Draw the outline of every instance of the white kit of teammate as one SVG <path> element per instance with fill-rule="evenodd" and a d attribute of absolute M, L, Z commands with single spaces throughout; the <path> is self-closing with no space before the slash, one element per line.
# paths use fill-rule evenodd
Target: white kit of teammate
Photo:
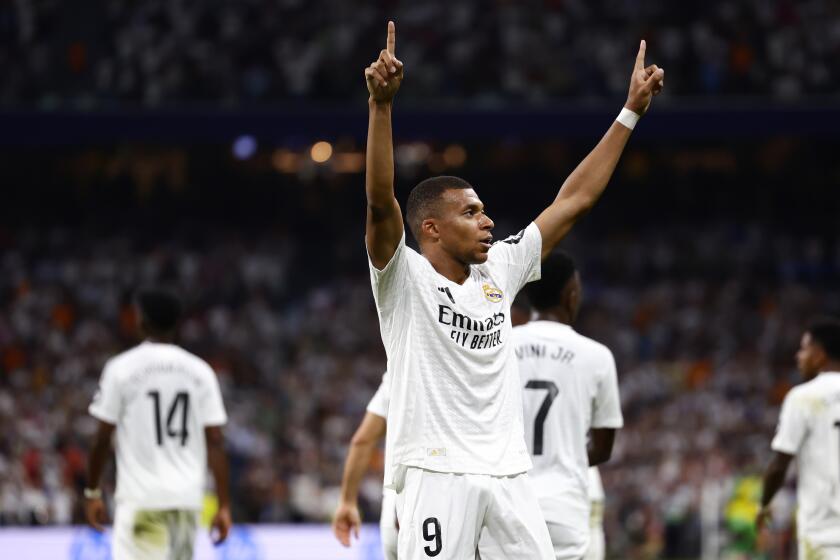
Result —
<path fill-rule="evenodd" d="M 394 490 L 385 486 L 383 490 L 380 520 L 380 536 L 385 560 L 397 560 L 397 550 L 398 526 L 396 510 L 396 494 Z M 381 382 L 366 408 L 367 412 L 387 420 L 390 394 L 390 375 L 385 371 Z"/>
<path fill-rule="evenodd" d="M 526 440 L 533 455 L 534 467 L 530 475 L 554 543 L 563 543 L 562 549 L 555 544 L 557 558 L 582 558 L 589 547 L 590 522 L 589 469 L 587 453 L 587 434 L 591 428 L 619 428 L 623 426 L 615 364 L 612 354 L 604 345 L 579 334 L 571 326 L 552 321 L 533 321 L 514 330 L 514 347 L 518 358 L 522 380 Z"/>
<path fill-rule="evenodd" d="M 604 560 L 606 553 L 606 549 L 605 536 L 603 524 L 604 515 L 605 495 L 598 467 L 590 467 L 588 470 L 588 492 L 590 505 L 589 526 L 589 544 L 583 560 Z"/>
<path fill-rule="evenodd" d="M 225 425 L 227 417 L 216 375 L 204 360 L 173 344 L 147 341 L 110 359 L 104 368 L 99 388 L 88 411 L 106 428 L 116 426 L 116 483 L 113 546 L 115 560 L 191 558 L 198 514 L 202 508 L 208 459 L 205 429 Z"/>
<path fill-rule="evenodd" d="M 797 525 L 802 560 L 819 557 L 828 560 L 840 558 L 840 372 L 822 372 L 812 380 L 791 389 L 784 401 L 777 431 L 770 447 L 775 451 L 796 456 L 798 467 L 797 498 L 798 502 Z M 805 552 L 816 547 L 834 549 L 823 551 L 823 555 Z"/>
<path fill-rule="evenodd" d="M 797 366 L 806 381 L 790 390 L 783 401 L 776 435 L 770 444 L 775 455 L 765 474 L 762 498 L 762 509 L 757 518 L 757 524 L 760 530 L 770 516 L 769 504 L 783 483 L 789 465 L 795 457 L 798 466 L 797 487 L 798 508 L 796 521 L 800 560 L 840 560 L 840 320 L 827 318 L 813 323 L 803 335 L 797 357 Z"/>
<path fill-rule="evenodd" d="M 138 512 L 181 510 L 192 513 L 180 527 L 181 539 L 193 541 L 197 514 L 202 506 L 207 457 L 204 436 L 204 427 L 224 425 L 227 419 L 216 376 L 208 364 L 201 359 L 174 345 L 146 342 L 111 359 L 104 369 L 99 391 L 89 410 L 94 417 L 116 425 L 117 484 L 115 497 L 114 542 L 114 559 L 144 557 L 137 552 L 144 550 L 145 543 L 135 529 Z"/>

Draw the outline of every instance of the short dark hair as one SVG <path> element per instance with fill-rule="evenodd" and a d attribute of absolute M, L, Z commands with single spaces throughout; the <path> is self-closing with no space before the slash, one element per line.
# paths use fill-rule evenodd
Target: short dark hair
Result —
<path fill-rule="evenodd" d="M 569 281 L 574 275 L 577 269 L 574 260 L 568 253 L 558 250 L 551 253 L 542 263 L 541 279 L 528 285 L 526 291 L 532 306 L 540 312 L 560 304 L 563 290 Z"/>
<path fill-rule="evenodd" d="M 831 360 L 840 360 L 840 320 L 833 317 L 821 317 L 812 322 L 806 331 L 811 335 L 812 340 L 820 345 Z"/>
<path fill-rule="evenodd" d="M 157 288 L 146 288 L 139 290 L 135 299 L 143 324 L 146 329 L 158 334 L 169 333 L 175 330 L 181 317 L 182 311 L 181 301 L 175 293 L 167 289 Z"/>
<path fill-rule="evenodd" d="M 407 201 L 406 214 L 409 227 L 415 239 L 420 242 L 420 226 L 425 219 L 436 215 L 438 207 L 437 205 L 445 191 L 451 189 L 469 189 L 474 188 L 466 180 L 453 176 L 438 176 L 425 179 L 415 186 L 410 193 Z"/>

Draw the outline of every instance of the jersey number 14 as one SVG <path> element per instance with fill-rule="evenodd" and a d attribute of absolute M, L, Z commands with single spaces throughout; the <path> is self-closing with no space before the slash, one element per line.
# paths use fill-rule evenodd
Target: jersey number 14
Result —
<path fill-rule="evenodd" d="M 166 416 L 166 436 L 173 438 L 180 438 L 180 445 L 185 447 L 188 437 L 187 421 L 189 408 L 189 394 L 186 392 L 178 392 L 168 409 Z M 153 410 L 157 442 L 159 446 L 163 446 L 163 438 L 164 434 L 161 411 L 162 410 L 160 392 L 158 391 L 149 391 L 147 394 L 153 401 L 154 412 Z"/>

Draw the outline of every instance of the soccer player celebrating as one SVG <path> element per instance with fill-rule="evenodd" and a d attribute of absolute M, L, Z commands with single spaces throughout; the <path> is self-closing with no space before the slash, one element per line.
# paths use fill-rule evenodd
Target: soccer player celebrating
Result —
<path fill-rule="evenodd" d="M 797 529 L 800 560 L 817 559 L 833 560 L 840 559 L 840 319 L 822 319 L 812 324 L 802 336 L 796 358 L 798 369 L 806 382 L 790 390 L 783 402 L 777 432 L 771 444 L 774 456 L 765 473 L 760 511 L 757 518 L 757 525 L 760 531 L 770 517 L 770 503 L 784 482 L 788 467 L 795 456 L 798 460 L 798 500 Z"/>
<path fill-rule="evenodd" d="M 400 559 L 473 557 L 478 550 L 483 560 L 549 559 L 554 557 L 546 525 L 525 473 L 532 466 L 523 435 L 521 396 L 516 360 L 508 343 L 511 334 L 510 305 L 517 292 L 528 282 L 539 278 L 541 261 L 602 194 L 638 118 L 647 111 L 652 98 L 663 86 L 664 71 L 656 66 L 644 67 L 645 45 L 642 41 L 632 74 L 626 106 L 595 148 L 566 179 L 555 200 L 524 231 L 493 245 L 493 225 L 476 192 L 468 182 L 455 177 L 433 177 L 415 186 L 408 198 L 406 220 L 420 248 L 420 254 L 406 246 L 402 212 L 394 194 L 394 169 L 391 125 L 392 101 L 403 79 L 403 64 L 395 57 L 395 25 L 389 21 L 386 47 L 364 72 L 370 96 L 366 176 L 367 213 L 366 240 L 373 291 L 392 378 L 386 445 L 385 484 L 397 490 L 397 509 L 400 526 L 398 545 Z"/>
<path fill-rule="evenodd" d="M 390 388 L 388 371 L 383 376 L 380 385 L 368 405 L 363 419 L 353 436 L 344 468 L 339 504 L 334 515 L 332 526 L 334 534 L 341 544 L 349 547 L 352 533 L 358 539 L 361 520 L 358 508 L 358 499 L 359 485 L 370 463 L 374 450 L 385 434 Z M 380 534 L 384 560 L 397 560 L 397 538 L 396 495 L 392 489 L 385 487 L 383 492 L 380 521 Z"/>
<path fill-rule="evenodd" d="M 589 491 L 589 468 L 607 461 L 611 453 L 616 430 L 623 426 L 614 357 L 607 347 L 576 332 L 572 327 L 580 307 L 582 288 L 579 274 L 571 257 L 558 251 L 550 255 L 542 264 L 542 279 L 528 286 L 526 292 L 536 312 L 535 320 L 513 329 L 513 344 L 522 380 L 525 436 L 534 464 L 530 477 L 547 524 L 557 560 L 582 559 L 590 547 L 590 518 L 593 513 Z M 594 557 L 600 544 L 596 542 L 592 552 Z M 587 450 L 587 433 L 591 439 L 591 446 Z"/>
<path fill-rule="evenodd" d="M 143 343 L 109 360 L 104 369 L 99 388 L 88 411 L 99 420 L 97 434 L 89 458 L 85 508 L 88 524 L 102 532 L 106 514 L 99 486 L 101 475 L 110 451 L 112 434 L 117 431 L 117 474 L 113 544 L 114 560 L 192 560 L 198 513 L 202 506 L 205 474 L 208 463 L 214 477 L 220 507 L 213 520 L 217 543 L 225 540 L 232 523 L 229 502 L 227 461 L 223 446 L 222 426 L 227 418 L 215 373 L 206 362 L 172 343 L 181 312 L 179 300 L 167 291 L 146 290 L 136 298 L 141 330 L 147 338 Z"/>

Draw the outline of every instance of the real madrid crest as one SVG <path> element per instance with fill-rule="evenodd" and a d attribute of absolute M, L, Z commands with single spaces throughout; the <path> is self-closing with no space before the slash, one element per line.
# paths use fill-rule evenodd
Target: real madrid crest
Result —
<path fill-rule="evenodd" d="M 494 287 L 488 284 L 483 284 L 482 288 L 486 298 L 490 301 L 496 303 L 500 303 L 503 299 L 503 292 L 497 288 Z"/>

